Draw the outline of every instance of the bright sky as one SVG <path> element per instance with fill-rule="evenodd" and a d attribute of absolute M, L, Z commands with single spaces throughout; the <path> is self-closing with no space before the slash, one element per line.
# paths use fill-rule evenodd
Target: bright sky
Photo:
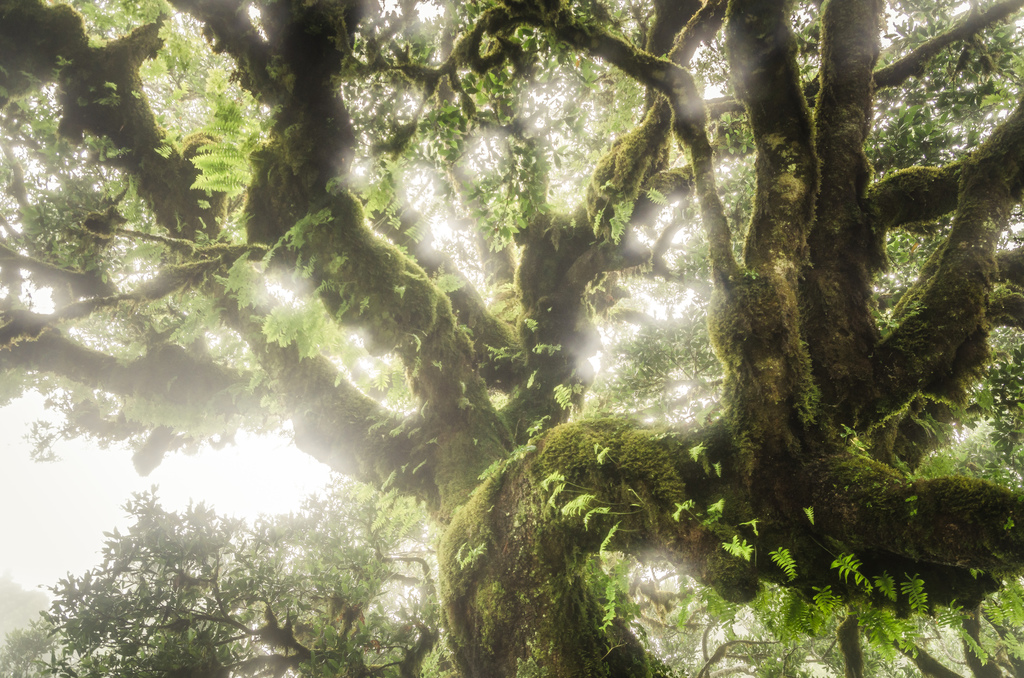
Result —
<path fill-rule="evenodd" d="M 0 572 L 10 572 L 15 581 L 26 588 L 53 584 L 68 573 L 81 574 L 97 564 L 105 530 L 129 525 L 121 506 L 134 494 L 158 484 L 158 496 L 166 510 L 185 508 L 191 499 L 212 505 L 219 513 L 248 518 L 297 510 L 306 496 L 325 487 L 331 481 L 328 468 L 297 450 L 288 440 L 238 436 L 238 444 L 191 457 L 171 454 L 145 479 L 134 472 L 129 450 L 113 448 L 103 451 L 85 441 L 68 441 L 55 446 L 61 461 L 40 464 L 31 461 L 24 437 L 33 421 L 54 416 L 44 410 L 42 395 L 33 393 L 0 410 Z"/>

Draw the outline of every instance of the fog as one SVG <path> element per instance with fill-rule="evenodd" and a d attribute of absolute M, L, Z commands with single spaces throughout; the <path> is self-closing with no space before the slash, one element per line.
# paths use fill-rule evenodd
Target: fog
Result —
<path fill-rule="evenodd" d="M 190 500 L 206 502 L 222 514 L 253 518 L 260 514 L 286 513 L 298 508 L 306 496 L 323 488 L 331 480 L 328 468 L 299 451 L 284 438 L 256 438 L 239 435 L 235 445 L 193 456 L 169 454 L 158 468 L 145 478 L 136 475 L 128 449 L 100 449 L 86 441 L 65 441 L 54 446 L 60 461 L 45 463 L 32 462 L 25 436 L 34 420 L 54 418 L 44 409 L 42 396 L 33 392 L 0 410 L 0 501 L 0 571 L 9 581 L 31 590 L 51 585 L 68 573 L 80 574 L 98 564 L 104 532 L 130 524 L 121 507 L 132 494 L 155 486 L 163 507 L 170 510 L 185 508 Z"/>

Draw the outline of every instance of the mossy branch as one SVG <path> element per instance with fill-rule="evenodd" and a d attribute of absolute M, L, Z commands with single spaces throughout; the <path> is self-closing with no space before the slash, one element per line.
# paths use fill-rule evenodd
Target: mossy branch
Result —
<path fill-rule="evenodd" d="M 269 314 L 268 308 L 240 308 L 231 296 L 223 295 L 222 312 L 227 323 L 242 335 L 271 381 L 273 391 L 280 394 L 285 413 L 292 420 L 296 444 L 301 450 L 335 470 L 352 476 L 362 481 L 379 485 L 394 474 L 394 486 L 437 507 L 438 501 L 432 466 L 417 468 L 428 458 L 429 450 L 421 428 L 423 422 L 398 416 L 361 392 L 324 356 L 302 357 L 296 345 L 282 346 L 268 340 L 263 330 L 262 318 Z"/>
<path fill-rule="evenodd" d="M 941 167 L 926 167 L 918 166 L 902 169 L 890 174 L 870 187 L 867 194 L 867 208 L 876 229 L 889 230 L 902 227 L 917 231 L 924 229 L 930 230 L 935 219 L 954 211 L 956 207 L 962 163 L 953 162 Z"/>
<path fill-rule="evenodd" d="M 759 275 L 770 275 L 780 264 L 789 267 L 788 280 L 779 280 L 778 284 L 795 288 L 795 270 L 806 256 L 805 242 L 811 222 L 818 172 L 811 143 L 812 129 L 809 112 L 799 85 L 794 39 L 788 27 L 789 18 L 785 2 L 749 2 L 733 0 L 726 29 L 727 45 L 738 96 L 745 105 L 753 130 L 757 153 L 754 210 L 744 249 L 744 264 Z"/>
<path fill-rule="evenodd" d="M 876 411 L 884 414 L 899 409 L 920 391 L 935 393 L 943 397 L 962 398 L 968 387 L 976 380 L 987 357 L 987 331 L 986 308 L 997 273 L 995 256 L 999 238 L 1007 227 L 1011 208 L 1020 200 L 1023 177 L 1021 171 L 1024 158 L 1024 105 L 1008 116 L 985 142 L 966 160 L 961 174 L 958 203 L 950 236 L 938 254 L 935 272 L 908 292 L 900 324 L 876 350 L 874 373 L 880 378 L 882 389 Z"/>
<path fill-rule="evenodd" d="M 719 31 L 724 21 L 729 0 L 711 0 L 704 3 L 690 18 L 684 27 L 675 37 L 668 58 L 680 66 L 688 64 L 701 43 L 709 43 Z"/>
<path fill-rule="evenodd" d="M 107 282 L 103 281 L 98 273 L 88 273 L 70 270 L 44 261 L 20 254 L 13 249 L 0 243 L 0 268 L 25 270 L 31 273 L 38 287 L 66 285 L 75 297 L 108 296 L 114 294 L 114 288 Z"/>
<path fill-rule="evenodd" d="M 962 675 L 950 669 L 944 665 L 922 647 L 915 645 L 912 650 L 907 650 L 899 648 L 907 658 L 914 662 L 925 678 L 963 678 Z"/>
<path fill-rule="evenodd" d="M 878 56 L 882 2 L 832 2 L 825 7 L 822 18 L 822 60 L 815 114 L 815 151 L 820 168 L 815 210 L 815 226 L 808 239 L 810 264 L 801 286 L 804 337 L 810 351 L 814 373 L 824 401 L 833 403 L 841 417 L 856 412 L 872 381 L 869 358 L 878 335 L 871 313 L 873 275 L 884 262 L 883 240 L 873 228 L 864 206 L 864 193 L 872 171 L 863 149 L 872 117 L 872 71 Z"/>
<path fill-rule="evenodd" d="M 1024 536 L 1018 526 L 1024 524 L 1024 497 L 987 481 L 961 477 L 949 477 L 911 481 L 890 467 L 860 455 L 839 455 L 813 465 L 805 470 L 810 481 L 816 528 L 822 533 L 839 540 L 853 549 L 885 552 L 913 560 L 965 569 L 972 568 L 997 575 L 1019 572 L 1024 562 Z"/>
<path fill-rule="evenodd" d="M 1024 329 L 1024 297 L 1019 288 L 1003 285 L 995 288 L 989 298 L 987 317 L 993 325 L 1000 326 L 1015 327 L 1019 329 Z"/>
<path fill-rule="evenodd" d="M 1009 283 L 1019 288 L 1024 289 L 1024 248 L 1017 248 L 1017 249 L 999 252 L 996 256 L 996 262 L 998 271 L 997 278 L 999 281 Z"/>
<path fill-rule="evenodd" d="M 247 11 L 248 4 L 237 0 L 171 0 L 170 4 L 178 10 L 190 14 L 205 24 L 208 37 L 212 38 L 214 51 L 231 55 L 240 66 L 238 72 L 243 86 L 259 100 L 270 105 L 277 103 L 285 94 L 285 88 L 271 77 L 269 67 L 272 59 L 271 40 L 264 41 L 260 36 Z M 268 16 L 264 28 L 274 30 L 276 23 L 271 19 L 276 11 L 272 5 L 264 5 L 263 10 Z"/>
<path fill-rule="evenodd" d="M 238 399 L 226 394 L 230 390 L 244 393 L 249 382 L 249 375 L 226 368 L 216 363 L 185 351 L 182 347 L 170 343 L 152 346 L 144 356 L 128 361 L 88 348 L 62 335 L 58 330 L 42 331 L 34 338 L 0 350 L 0 365 L 5 369 L 25 369 L 54 374 L 97 390 L 125 397 L 138 397 L 164 402 L 173 407 L 187 407 L 227 416 L 239 414 L 247 407 L 257 408 L 259 403 L 242 396 Z"/>
<path fill-rule="evenodd" d="M 446 292 L 460 323 L 469 329 L 476 363 L 479 367 L 481 375 L 491 387 L 508 391 L 525 379 L 522 357 L 523 349 L 512 325 L 491 313 L 475 285 L 459 271 L 458 267 L 446 254 L 435 248 L 428 226 L 417 211 L 407 207 L 398 210 L 398 223 L 393 225 L 386 215 L 371 214 L 379 231 L 386 235 L 397 245 L 410 251 L 428 274 L 435 276 L 442 272 L 458 279 L 460 287 Z M 427 235 L 417 238 L 411 237 L 413 233 Z"/>
<path fill-rule="evenodd" d="M 140 195 L 151 204 L 159 223 L 170 232 L 192 239 L 198 231 L 216 236 L 222 199 L 191 188 L 199 172 L 178 150 L 162 153 L 158 150 L 166 147 L 164 134 L 148 104 L 138 71 L 142 62 L 153 56 L 162 44 L 158 36 L 159 24 L 141 26 L 128 35 L 98 47 L 90 46 L 81 17 L 65 5 L 48 6 L 37 0 L 29 0 L 7 10 L 0 27 L 0 53 L 4 54 L 4 73 L 18 72 L 18 63 L 7 60 L 13 46 L 27 72 L 35 76 L 28 82 L 0 80 L 0 84 L 13 93 L 23 94 L 42 84 L 56 80 L 60 86 L 60 98 L 64 109 L 59 131 L 65 137 L 76 141 L 86 132 L 109 138 L 123 153 L 110 162 L 136 176 Z M 25 45 L 26 36 L 34 36 L 35 44 Z"/>

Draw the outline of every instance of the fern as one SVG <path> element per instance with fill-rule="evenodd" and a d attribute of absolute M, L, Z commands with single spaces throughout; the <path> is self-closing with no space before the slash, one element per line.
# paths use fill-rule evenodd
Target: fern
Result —
<path fill-rule="evenodd" d="M 855 584 L 870 593 L 873 588 L 869 580 L 858 571 L 862 564 L 856 556 L 852 554 L 845 554 L 833 561 L 831 565 L 831 569 L 838 569 L 841 579 L 847 584 L 849 579 L 852 575 Z"/>
<path fill-rule="evenodd" d="M 842 600 L 833 593 L 830 586 L 826 586 L 822 588 L 814 587 L 811 588 L 816 592 L 813 597 L 814 603 L 822 615 L 827 618 L 842 605 Z"/>
<path fill-rule="evenodd" d="M 589 522 L 591 518 L 595 515 L 604 515 L 609 513 L 610 509 L 607 507 L 597 507 L 588 511 L 584 517 L 584 525 L 585 529 L 589 529 Z"/>
<path fill-rule="evenodd" d="M 893 602 L 897 602 L 898 596 L 895 582 L 891 576 L 886 572 L 882 572 L 884 574 L 874 577 L 874 584 L 887 598 Z"/>
<path fill-rule="evenodd" d="M 606 536 L 601 545 L 599 550 L 600 554 L 605 555 L 607 548 L 618 529 L 622 521 L 615 523 Z"/>
<path fill-rule="evenodd" d="M 456 561 L 461 569 L 465 569 L 473 564 L 486 550 L 487 546 L 486 541 L 473 548 L 468 548 L 468 542 L 461 545 L 456 555 Z"/>
<path fill-rule="evenodd" d="M 986 663 L 988 658 L 988 654 L 984 648 L 971 636 L 965 628 L 961 626 L 959 629 L 959 634 L 965 646 L 965 652 L 969 648 L 972 653 L 979 659 L 982 664 Z"/>
<path fill-rule="evenodd" d="M 814 511 L 813 507 L 804 507 L 803 509 L 809 521 L 813 525 L 814 523 Z"/>
<path fill-rule="evenodd" d="M 562 409 L 569 409 L 572 404 L 572 398 L 574 394 L 580 392 L 580 388 L 578 384 L 571 387 L 563 384 L 559 384 L 553 388 L 553 396 L 555 400 Z"/>
<path fill-rule="evenodd" d="M 724 512 L 725 503 L 725 499 L 723 498 L 718 501 L 708 506 L 707 513 L 707 517 L 705 523 L 709 523 L 714 522 L 720 519 Z"/>
<path fill-rule="evenodd" d="M 958 605 L 953 601 L 946 607 L 941 610 L 936 616 L 936 621 L 939 626 L 951 628 L 955 629 L 961 627 L 965 616 L 962 606 Z M 991 608 L 989 608 L 988 612 L 991 612 Z"/>
<path fill-rule="evenodd" d="M 815 618 L 811 609 L 800 594 L 792 590 L 787 592 L 787 596 L 783 604 L 782 617 L 782 624 L 784 630 L 800 634 L 815 634 L 816 630 Z"/>
<path fill-rule="evenodd" d="M 656 189 L 652 188 L 647 190 L 647 195 L 651 202 L 662 207 L 667 206 L 668 202 L 667 197 L 661 192 Z"/>
<path fill-rule="evenodd" d="M 692 513 L 692 510 L 695 506 L 695 502 L 691 499 L 689 499 L 684 502 L 675 504 L 676 508 L 675 512 L 671 515 L 674 521 L 679 522 L 682 511 L 685 511 Z"/>
<path fill-rule="evenodd" d="M 921 614 L 927 614 L 929 610 L 927 599 L 927 594 L 924 590 L 924 582 L 916 574 L 912 577 L 906 574 L 907 579 L 900 587 L 902 593 L 908 596 L 911 609 L 915 612 Z"/>
<path fill-rule="evenodd" d="M 609 221 L 611 229 L 611 236 L 614 243 L 618 244 L 628 225 L 631 218 L 634 207 L 633 201 L 624 201 L 613 206 L 613 215 Z"/>
<path fill-rule="evenodd" d="M 917 631 L 916 626 L 908 620 L 896 618 L 892 613 L 883 609 L 869 608 L 859 611 L 858 616 L 858 622 L 865 631 L 870 643 L 890 661 L 895 657 L 895 650 L 897 646 L 903 651 L 914 653 L 916 649 L 913 639 Z"/>
<path fill-rule="evenodd" d="M 769 553 L 770 559 L 779 566 L 787 576 L 788 581 L 793 581 L 797 576 L 797 570 L 795 561 L 792 557 L 788 549 L 781 547 Z"/>
<path fill-rule="evenodd" d="M 555 471 L 545 478 L 541 483 L 541 487 L 545 492 L 550 489 L 551 493 L 548 499 L 548 504 L 554 506 L 556 497 L 565 489 L 566 483 L 566 479 L 564 475 L 557 471 Z"/>
<path fill-rule="evenodd" d="M 731 555 L 750 561 L 755 547 L 747 543 L 745 539 L 740 540 L 737 535 L 733 535 L 731 542 L 723 542 L 722 547 Z"/>
<path fill-rule="evenodd" d="M 1001 590 L 986 607 L 986 614 L 999 624 L 1008 624 L 1014 626 L 1024 625 L 1024 592 L 1019 581 L 1015 579 L 1009 579 Z"/>
<path fill-rule="evenodd" d="M 577 496 L 562 507 L 561 511 L 563 515 L 573 517 L 581 515 L 589 506 L 596 497 L 595 495 L 585 493 Z"/>

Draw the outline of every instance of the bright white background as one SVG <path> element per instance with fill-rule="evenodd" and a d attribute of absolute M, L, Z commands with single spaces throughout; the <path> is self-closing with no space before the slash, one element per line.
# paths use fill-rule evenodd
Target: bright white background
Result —
<path fill-rule="evenodd" d="M 158 495 L 165 510 L 185 508 L 190 500 L 203 501 L 225 515 L 253 518 L 261 514 L 286 513 L 298 509 L 306 496 L 325 487 L 331 479 L 329 469 L 296 449 L 287 439 L 249 438 L 239 435 L 236 445 L 190 457 L 172 453 L 146 478 L 136 475 L 129 450 L 111 448 L 103 451 L 86 441 L 65 441 L 55 448 L 62 460 L 52 463 L 33 463 L 24 437 L 33 421 L 40 419 L 57 420 L 43 408 L 44 398 L 34 392 L 0 410 L 0 573 L 9 571 L 14 581 L 27 588 L 51 585 L 68 573 L 81 574 L 97 564 L 105 530 L 129 525 L 122 507 L 132 494 L 158 485 Z"/>

